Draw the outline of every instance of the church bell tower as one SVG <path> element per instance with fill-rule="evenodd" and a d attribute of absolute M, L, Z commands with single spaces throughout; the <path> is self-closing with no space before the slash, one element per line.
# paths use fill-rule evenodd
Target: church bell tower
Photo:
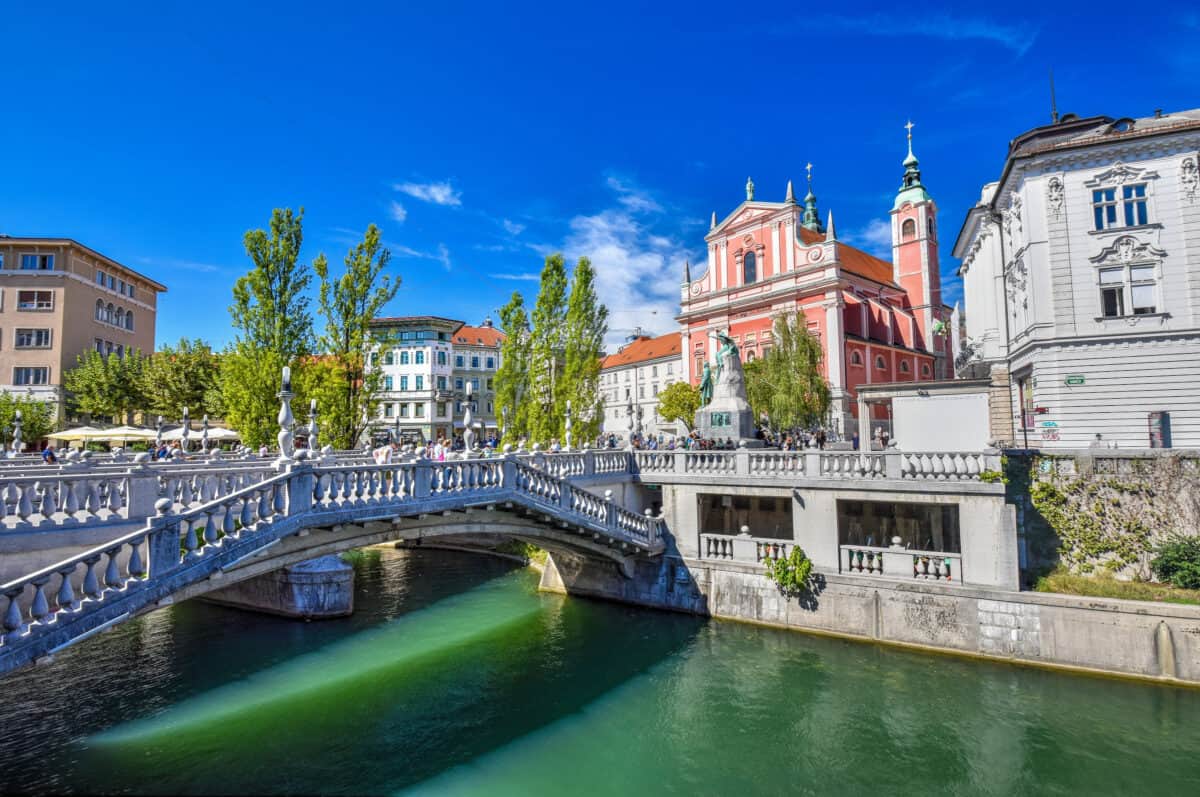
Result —
<path fill-rule="evenodd" d="M 933 353 L 942 353 L 945 335 L 934 335 L 941 322 L 942 305 L 936 227 L 937 207 L 922 183 L 919 162 L 912 150 L 912 122 L 905 125 L 907 130 L 908 152 L 903 162 L 904 176 L 892 209 L 893 279 L 907 294 L 909 305 L 916 318 L 920 336 L 917 346 Z"/>

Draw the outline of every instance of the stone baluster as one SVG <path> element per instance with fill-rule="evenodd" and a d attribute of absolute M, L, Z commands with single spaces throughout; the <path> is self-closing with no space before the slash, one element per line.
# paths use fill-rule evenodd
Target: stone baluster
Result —
<path fill-rule="evenodd" d="M 10 458 L 16 458 L 21 452 L 23 447 L 22 438 L 22 411 L 18 409 L 14 412 L 13 431 L 13 439 L 11 445 L 11 449 Z"/>
<path fill-rule="evenodd" d="M 6 636 L 19 633 L 24 625 L 20 605 L 20 599 L 26 586 L 22 585 L 8 589 L 4 593 L 9 602 L 6 611 L 3 624 Z"/>
<path fill-rule="evenodd" d="M 60 611 L 73 611 L 76 607 L 76 600 L 71 582 L 71 578 L 78 564 L 73 562 L 57 571 L 61 578 L 60 588 L 56 600 Z"/>
<path fill-rule="evenodd" d="M 46 595 L 44 589 L 51 576 L 47 574 L 31 580 L 35 590 L 33 600 L 30 609 L 30 616 L 33 621 L 40 622 L 47 622 L 51 617 L 51 613 Z"/>
<path fill-rule="evenodd" d="M 98 600 L 101 594 L 101 591 L 96 571 L 96 567 L 101 558 L 101 554 L 94 554 L 87 557 L 83 560 L 86 570 L 82 585 L 84 595 L 89 599 L 94 600 Z"/>
<path fill-rule="evenodd" d="M 291 400 L 294 395 L 291 389 L 291 368 L 285 365 L 282 370 L 282 386 L 276 397 L 281 400 L 281 406 L 277 418 L 280 429 L 277 436 L 280 454 L 279 461 L 284 462 L 291 460 L 294 452 L 292 427 L 294 423 L 294 418 L 291 407 Z"/>

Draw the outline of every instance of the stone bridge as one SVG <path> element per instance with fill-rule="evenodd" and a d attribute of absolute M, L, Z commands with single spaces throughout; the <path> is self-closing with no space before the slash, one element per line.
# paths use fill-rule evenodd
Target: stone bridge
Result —
<path fill-rule="evenodd" d="M 384 541 L 466 533 L 512 536 L 552 550 L 610 563 L 629 577 L 637 560 L 660 556 L 664 549 L 663 520 L 623 509 L 611 500 L 570 483 L 567 460 L 554 473 L 512 457 L 434 462 L 423 460 L 389 465 L 293 462 L 275 476 L 256 471 L 243 483 L 202 478 L 197 499 L 195 475 L 160 473 L 156 515 L 134 530 L 0 586 L 7 603 L 0 646 L 0 673 L 7 672 L 154 608 L 206 593 L 307 558 Z M 0 496 L 0 512 L 15 512 L 19 524 L 41 520 L 47 525 L 111 521 L 129 523 L 129 484 L 95 474 L 70 476 L 72 483 L 55 489 L 10 481 Z M 588 456 L 592 472 L 619 463 L 626 479 L 628 456 L 623 451 Z M 44 503 L 40 510 L 33 506 L 34 495 Z"/>

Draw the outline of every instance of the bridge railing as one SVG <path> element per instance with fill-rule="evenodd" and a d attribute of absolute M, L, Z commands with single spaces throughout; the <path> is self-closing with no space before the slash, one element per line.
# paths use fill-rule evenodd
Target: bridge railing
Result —
<path fill-rule="evenodd" d="M 343 510 L 367 507 L 402 514 L 407 503 L 409 512 L 418 513 L 434 498 L 436 507 L 469 507 L 474 502 L 510 496 L 614 542 L 650 550 L 662 539 L 664 519 L 632 513 L 601 497 L 514 458 L 430 462 L 426 460 L 378 465 L 298 463 L 283 473 L 231 489 L 200 505 L 175 513 L 178 502 L 169 496 L 156 501 L 156 515 L 142 528 L 0 586 L 6 601 L 0 638 L 0 672 L 17 659 L 6 654 L 16 645 L 34 646 L 42 635 L 48 637 L 43 646 L 62 646 L 122 620 L 151 601 L 161 599 L 180 586 L 232 566 L 299 529 L 301 525 L 276 526 L 288 518 L 312 512 L 328 523 L 348 516 Z M 74 507 L 75 484 L 65 482 L 58 488 L 66 505 Z M 120 614 L 116 601 L 152 587 L 156 591 L 118 605 L 130 607 Z"/>

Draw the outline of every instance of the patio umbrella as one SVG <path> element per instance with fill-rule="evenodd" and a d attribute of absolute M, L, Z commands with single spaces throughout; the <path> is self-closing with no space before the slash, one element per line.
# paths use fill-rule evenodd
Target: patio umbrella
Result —
<path fill-rule="evenodd" d="M 137 427 L 127 426 L 122 426 L 111 429 L 103 430 L 107 435 L 104 439 L 123 442 L 132 440 L 137 441 L 155 440 L 156 433 L 152 430 Z"/>
<path fill-rule="evenodd" d="M 240 439 L 240 434 L 234 430 L 218 427 L 210 427 L 208 431 L 208 438 L 210 442 L 224 440 L 231 440 Z M 164 433 L 162 439 L 166 441 L 182 440 L 182 427 L 179 427 Z M 201 440 L 202 434 L 202 430 L 194 427 L 189 430 L 188 441 L 193 442 Z"/>
<path fill-rule="evenodd" d="M 59 440 L 72 441 L 107 439 L 105 436 L 108 432 L 89 426 L 84 426 L 50 434 L 48 437 Z"/>

